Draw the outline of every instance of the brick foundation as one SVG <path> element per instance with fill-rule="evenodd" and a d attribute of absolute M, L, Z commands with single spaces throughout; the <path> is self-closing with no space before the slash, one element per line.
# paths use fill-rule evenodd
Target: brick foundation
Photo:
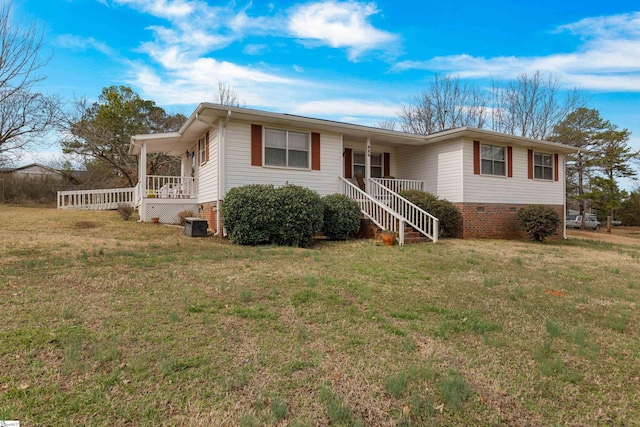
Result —
<path fill-rule="evenodd" d="M 199 204 L 199 210 L 198 215 L 199 217 L 208 221 L 208 228 L 214 232 L 217 232 L 217 202 L 208 202 L 210 203 Z"/>
<path fill-rule="evenodd" d="M 468 203 L 455 203 L 462 215 L 463 221 L 463 233 L 462 238 L 466 239 L 473 238 L 502 239 L 527 239 L 528 237 L 523 231 L 519 230 L 516 214 L 522 208 L 529 205 L 517 204 Z M 561 205 L 548 205 L 557 212 L 561 219 L 564 218 L 564 207 Z M 563 238 L 563 223 L 562 221 L 552 238 Z"/>

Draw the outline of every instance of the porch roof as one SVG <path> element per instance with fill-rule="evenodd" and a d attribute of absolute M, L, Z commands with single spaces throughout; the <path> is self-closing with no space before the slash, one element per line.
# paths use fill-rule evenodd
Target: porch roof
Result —
<path fill-rule="evenodd" d="M 231 119 L 253 122 L 268 123 L 276 126 L 304 128 L 313 131 L 342 134 L 345 140 L 364 143 L 369 139 L 373 144 L 396 145 L 425 145 L 460 138 L 480 139 L 532 147 L 545 147 L 561 153 L 570 153 L 578 151 L 576 148 L 556 143 L 509 135 L 487 130 L 467 127 L 462 127 L 427 135 L 419 135 L 329 120 L 243 108 L 207 103 L 201 103 L 177 133 L 137 135 L 131 138 L 130 154 L 139 154 L 142 143 L 147 142 L 147 153 L 161 153 L 178 156 L 190 149 L 195 141 L 220 120 Z"/>

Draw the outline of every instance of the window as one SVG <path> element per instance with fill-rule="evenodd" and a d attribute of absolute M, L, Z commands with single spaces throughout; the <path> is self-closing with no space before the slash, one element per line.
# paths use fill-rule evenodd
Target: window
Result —
<path fill-rule="evenodd" d="M 481 173 L 484 175 L 506 176 L 506 147 L 487 145 L 481 144 L 481 153 L 480 157 L 481 161 Z"/>
<path fill-rule="evenodd" d="M 202 165 L 206 162 L 206 139 L 207 138 L 203 137 L 199 139 L 199 164 Z"/>
<path fill-rule="evenodd" d="M 310 153 L 309 134 L 305 133 L 281 130 L 273 129 L 265 129 L 265 156 L 264 165 L 271 166 L 309 169 L 309 155 Z"/>
<path fill-rule="evenodd" d="M 383 178 L 383 155 L 380 153 L 371 153 L 371 159 L 370 170 L 372 178 Z M 364 152 L 353 152 L 353 177 L 359 172 L 364 178 L 365 174 L 365 166 L 366 158 Z"/>
<path fill-rule="evenodd" d="M 534 178 L 537 179 L 549 180 L 553 180 L 553 160 L 551 154 L 537 153 L 537 151 L 534 155 Z"/>

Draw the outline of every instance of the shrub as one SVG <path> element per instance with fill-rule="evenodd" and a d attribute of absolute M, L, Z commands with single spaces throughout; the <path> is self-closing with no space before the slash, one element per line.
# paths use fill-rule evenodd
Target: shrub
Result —
<path fill-rule="evenodd" d="M 415 190 L 406 190 L 398 193 L 403 197 L 432 215 L 438 218 L 440 222 L 440 228 L 442 231 L 439 237 L 460 237 L 462 226 L 462 216 L 459 210 L 453 203 L 426 192 Z"/>
<path fill-rule="evenodd" d="M 253 245 L 272 242 L 278 226 L 278 213 L 275 188 L 271 185 L 261 185 L 256 184 L 233 188 L 227 193 L 222 207 L 222 211 L 225 227 L 232 242 L 244 245 Z"/>
<path fill-rule="evenodd" d="M 127 221 L 135 210 L 134 207 L 128 204 L 124 203 L 119 203 L 117 208 L 117 212 L 120 214 L 121 218 L 125 221 Z"/>
<path fill-rule="evenodd" d="M 324 211 L 324 222 L 322 230 L 325 235 L 331 240 L 345 240 L 350 234 L 357 233 L 360 227 L 360 209 L 357 202 L 339 194 L 327 195 L 322 199 Z"/>
<path fill-rule="evenodd" d="M 304 187 L 293 185 L 286 185 L 276 189 L 277 210 L 278 212 L 277 231 L 273 240 L 276 244 L 283 245 L 305 247 L 311 243 L 313 236 L 319 233 L 322 229 L 323 217 L 323 207 L 321 198 L 316 192 Z"/>
<path fill-rule="evenodd" d="M 519 224 L 519 228 L 526 232 L 532 241 L 544 241 L 545 238 L 554 234 L 560 224 L 560 218 L 557 212 L 549 206 L 541 205 L 531 205 L 518 210 L 517 217 Z"/>
<path fill-rule="evenodd" d="M 299 246 L 303 247 L 309 245 L 313 236 L 319 232 L 322 226 L 323 214 L 323 208 L 320 196 L 313 191 L 303 187 L 292 185 L 287 185 L 277 188 L 271 185 L 248 185 L 231 189 L 227 194 L 222 207 L 222 214 L 230 240 L 237 244 L 250 245 L 265 243 L 274 243 L 282 245 Z"/>
<path fill-rule="evenodd" d="M 190 217 L 194 217 L 195 215 L 193 211 L 188 210 L 186 211 L 182 211 L 178 213 L 179 221 L 179 225 L 184 226 L 185 224 L 185 219 Z"/>

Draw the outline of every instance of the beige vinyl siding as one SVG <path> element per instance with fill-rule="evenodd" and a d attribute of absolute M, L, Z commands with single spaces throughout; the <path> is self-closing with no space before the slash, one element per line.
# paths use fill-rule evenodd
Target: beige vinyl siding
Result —
<path fill-rule="evenodd" d="M 251 122 L 232 121 L 228 124 L 226 134 L 226 190 L 236 187 L 251 184 L 271 184 L 279 186 L 289 183 L 309 188 L 317 192 L 321 195 L 333 194 L 338 191 L 338 177 L 342 175 L 343 160 L 342 153 L 342 139 L 339 133 L 321 133 L 320 150 L 321 170 L 298 170 L 282 168 L 251 166 Z M 286 130 L 309 132 L 305 128 L 287 128 Z M 268 124 L 261 124 L 268 127 Z"/>
<path fill-rule="evenodd" d="M 209 160 L 203 165 L 199 167 L 198 190 L 198 203 L 204 203 L 216 201 L 217 197 L 218 179 L 218 135 L 218 128 L 214 128 L 209 131 Z"/>
<path fill-rule="evenodd" d="M 397 148 L 397 163 L 399 171 L 395 178 L 420 180 L 425 182 L 425 190 L 441 198 L 454 202 L 461 202 L 463 197 L 462 163 L 463 155 L 463 144 L 461 140 L 444 143 L 424 146 L 405 146 Z"/>
<path fill-rule="evenodd" d="M 473 174 L 473 140 L 464 140 L 464 202 L 471 203 L 499 203 L 564 205 L 564 187 L 563 182 L 565 174 L 564 167 L 564 155 L 559 154 L 559 162 L 558 181 L 528 179 L 528 152 L 526 147 L 512 145 L 513 159 L 513 178 L 478 175 Z M 481 141 L 482 143 L 491 144 L 491 141 Z M 506 144 L 499 144 L 494 145 L 506 146 Z M 550 151 L 538 150 L 545 153 Z"/>
<path fill-rule="evenodd" d="M 397 171 L 396 162 L 397 155 L 396 151 L 396 147 L 380 145 L 381 144 L 372 144 L 371 149 L 372 153 L 390 153 L 390 175 L 398 178 L 396 175 Z M 355 152 L 366 152 L 366 143 L 361 143 L 345 140 L 344 141 L 344 148 L 351 148 Z M 383 170 L 384 174 L 384 156 L 382 162 Z M 342 159 L 343 165 L 342 169 L 344 169 L 344 159 Z"/>

